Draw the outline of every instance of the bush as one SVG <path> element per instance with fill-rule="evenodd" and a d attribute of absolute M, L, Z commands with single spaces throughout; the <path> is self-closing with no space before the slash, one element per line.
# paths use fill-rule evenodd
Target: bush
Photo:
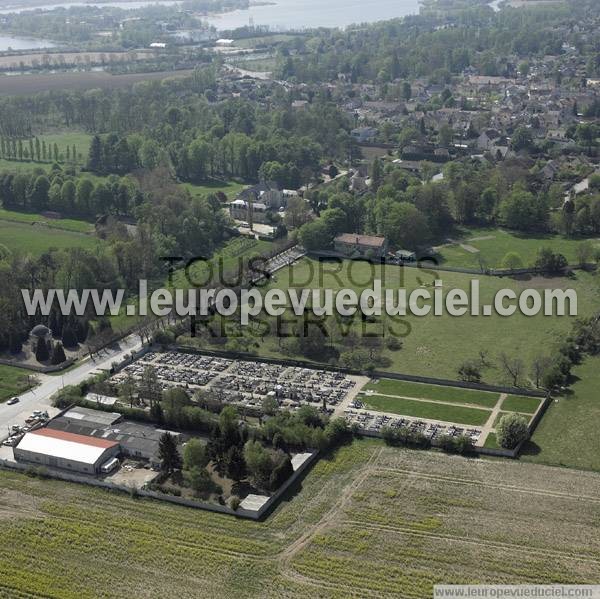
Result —
<path fill-rule="evenodd" d="M 274 468 L 270 476 L 269 483 L 270 490 L 275 491 L 287 481 L 293 474 L 293 467 L 289 456 L 286 456 L 280 464 Z"/>
<path fill-rule="evenodd" d="M 229 506 L 233 511 L 237 511 L 241 503 L 241 499 L 238 496 L 234 495 L 232 497 L 231 495 L 229 502 Z"/>
<path fill-rule="evenodd" d="M 391 351 L 397 351 L 401 349 L 403 345 L 401 339 L 400 341 L 397 337 L 391 336 L 393 337 L 387 337 L 385 343 L 387 348 Z"/>
<path fill-rule="evenodd" d="M 509 449 L 513 449 L 523 441 L 529 437 L 528 422 L 524 417 L 514 413 L 510 413 L 502 417 L 496 427 L 496 435 L 498 443 L 502 448 Z"/>
<path fill-rule="evenodd" d="M 57 365 L 61 364 L 66 361 L 65 353 L 63 347 L 61 343 L 57 343 L 53 348 L 51 356 L 51 365 Z"/>
<path fill-rule="evenodd" d="M 159 330 L 154 334 L 153 339 L 154 342 L 163 346 L 167 346 L 172 344 L 175 340 L 175 335 L 171 331 L 163 330 Z"/>
<path fill-rule="evenodd" d="M 560 274 L 568 265 L 567 259 L 561 254 L 552 252 L 551 248 L 543 248 L 539 250 L 535 265 L 540 271 L 550 274 Z"/>
<path fill-rule="evenodd" d="M 38 362 L 46 362 L 49 358 L 49 353 L 47 344 L 45 340 L 40 338 L 37 343 L 35 355 Z"/>
<path fill-rule="evenodd" d="M 430 439 L 420 432 L 414 432 L 407 427 L 401 427 L 395 428 L 387 427 L 383 427 L 381 431 L 382 437 L 387 445 L 398 447 L 403 446 L 422 449 L 426 449 L 430 447 L 431 443 Z"/>
<path fill-rule="evenodd" d="M 466 361 L 458 368 L 458 373 L 460 380 L 467 382 L 474 382 L 478 383 L 481 382 L 482 376 L 481 370 L 479 365 L 474 362 Z"/>

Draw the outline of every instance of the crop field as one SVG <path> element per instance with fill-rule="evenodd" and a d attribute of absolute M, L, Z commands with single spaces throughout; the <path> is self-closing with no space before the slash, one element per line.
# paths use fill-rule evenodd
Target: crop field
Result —
<path fill-rule="evenodd" d="M 600 405 L 598 388 L 600 388 L 600 357 L 586 358 L 584 363 L 574 368 L 573 373 L 576 381 L 565 396 L 557 398 L 549 407 L 537 428 L 530 442 L 523 448 L 522 459 L 533 462 L 600 471 L 600 437 L 598 430 L 600 419 Z"/>
<path fill-rule="evenodd" d="M 112 75 L 106 72 L 71 72 L 51 74 L 37 74 L 2 77 L 2 84 L 0 88 L 0 95 L 25 95 L 64 89 L 85 90 L 97 88 L 116 89 L 128 87 L 136 83 L 144 81 L 159 80 L 189 76 L 193 72 L 190 70 L 183 70 L 179 71 L 167 71 L 118 75 Z"/>
<path fill-rule="evenodd" d="M 0 471 L 0 595 L 13 597 L 37 595 L 61 599 L 176 596 L 183 597 L 263 598 L 430 597 L 435 583 L 595 583 L 600 562 L 600 475 L 512 462 L 469 459 L 437 453 L 390 449 L 377 441 L 357 441 L 318 462 L 295 491 L 265 522 L 255 523 L 85 487 Z"/>
<path fill-rule="evenodd" d="M 499 363 L 498 356 L 503 352 L 512 357 L 519 357 L 524 363 L 528 374 L 535 357 L 557 345 L 572 328 L 575 317 L 548 317 L 541 314 L 529 317 L 518 313 L 509 318 L 497 316 L 471 316 L 453 317 L 448 315 L 419 317 L 414 315 L 384 319 L 372 327 L 375 333 L 399 336 L 404 346 L 398 351 L 384 351 L 391 363 L 379 369 L 403 373 L 437 377 L 456 380 L 458 367 L 465 361 L 480 361 L 483 354 L 486 362 L 482 369 L 483 381 L 490 383 L 505 383 L 509 382 Z M 525 280 L 467 275 L 458 273 L 392 266 L 380 267 L 361 262 L 325 263 L 320 273 L 318 261 L 305 259 L 277 273 L 272 286 L 282 289 L 325 288 L 336 290 L 350 287 L 359 293 L 372 285 L 374 278 L 382 279 L 383 288 L 396 289 L 405 287 L 408 293 L 422 287 L 432 288 L 434 280 L 442 279 L 444 291 L 456 288 L 463 289 L 468 293 L 472 278 L 479 281 L 481 304 L 492 303 L 495 294 L 500 290 L 510 288 L 518 294 L 526 289 L 534 288 L 542 293 L 547 288 L 574 289 L 578 294 L 578 317 L 594 314 L 597 309 L 600 292 L 600 274 L 577 272 L 574 278 L 536 278 Z M 268 340 L 259 347 L 262 354 L 273 356 L 280 355 L 276 340 Z M 353 330 L 360 336 L 362 332 L 357 318 Z"/>
<path fill-rule="evenodd" d="M 94 226 L 90 223 L 86 221 L 73 219 L 49 219 L 41 215 L 37 214 L 19 212 L 0 208 L 0 221 L 6 221 L 29 224 L 38 223 L 44 223 L 45 227 L 74 232 L 85 233 L 90 233 L 94 231 Z"/>
<path fill-rule="evenodd" d="M 0 365 L 0 403 L 4 402 L 12 397 L 21 393 L 29 388 L 28 373 L 26 370 L 5 365 Z"/>
<path fill-rule="evenodd" d="M 502 262 L 507 253 L 516 252 L 521 257 L 524 267 L 529 267 L 534 265 L 538 251 L 542 247 L 550 247 L 553 251 L 561 253 L 567 258 L 570 264 L 577 264 L 576 247 L 582 240 L 569 239 L 556 235 L 522 236 L 515 232 L 499 229 L 470 229 L 464 231 L 464 236 L 451 245 L 445 245 L 440 248 L 441 264 L 447 266 L 463 267 L 479 269 L 482 262 L 487 268 L 502 268 Z M 600 239 L 592 239 L 593 243 L 600 247 Z"/>
<path fill-rule="evenodd" d="M 9 55 L 0 56 L 0 69 L 30 67 L 36 64 L 40 64 L 44 56 L 48 56 L 48 64 L 58 66 L 78 64 L 78 62 L 83 63 L 115 62 L 123 59 L 132 60 L 143 60 L 148 58 L 153 53 L 140 51 L 136 52 L 92 52 L 40 52 L 27 54 Z"/>
<path fill-rule="evenodd" d="M 38 225 L 4 221 L 0 220 L 0 243 L 6 246 L 10 251 L 21 253 L 30 253 L 34 255 L 40 255 L 51 248 L 62 249 L 77 247 L 92 249 L 100 242 L 95 236 L 56 229 Z"/>

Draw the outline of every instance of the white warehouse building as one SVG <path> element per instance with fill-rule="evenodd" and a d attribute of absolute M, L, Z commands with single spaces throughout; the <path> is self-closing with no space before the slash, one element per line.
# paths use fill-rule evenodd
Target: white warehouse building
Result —
<path fill-rule="evenodd" d="M 118 442 L 105 439 L 76 434 L 59 430 L 43 428 L 35 431 L 26 433 L 20 442 L 13 450 L 14 456 L 17 461 L 23 461 L 79 473 L 96 474 L 100 472 L 101 466 L 119 454 L 120 446 Z"/>

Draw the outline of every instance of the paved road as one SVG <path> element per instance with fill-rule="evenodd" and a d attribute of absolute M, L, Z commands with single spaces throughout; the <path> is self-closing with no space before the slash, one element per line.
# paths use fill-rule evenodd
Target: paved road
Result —
<path fill-rule="evenodd" d="M 35 375 L 40 381 L 40 385 L 30 391 L 19 396 L 20 402 L 10 407 L 5 403 L 0 405 L 0 441 L 8 436 L 8 429 L 12 424 L 23 425 L 33 410 L 46 410 L 51 405 L 50 400 L 53 394 L 64 386 L 78 384 L 90 376 L 93 372 L 110 368 L 113 362 L 122 360 L 133 350 L 141 349 L 141 340 L 136 334 L 119 341 L 115 349 L 103 350 L 99 356 L 95 356 L 94 360 L 87 359 L 75 368 L 66 372 L 62 375 L 58 374 L 53 376 L 44 374 Z"/>

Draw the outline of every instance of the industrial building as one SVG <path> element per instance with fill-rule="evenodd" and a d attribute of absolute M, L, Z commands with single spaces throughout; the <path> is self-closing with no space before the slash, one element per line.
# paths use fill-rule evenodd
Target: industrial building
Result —
<path fill-rule="evenodd" d="M 92 437 L 48 428 L 42 428 L 35 431 L 26 433 L 20 442 L 13 450 L 15 459 L 19 461 L 29 462 L 40 465 L 67 470 L 78 473 L 93 474 L 99 473 L 102 466 L 120 453 L 120 447 L 118 442 L 105 439 Z"/>
<path fill-rule="evenodd" d="M 114 412 L 106 412 L 79 407 L 76 407 L 55 418 L 48 423 L 48 428 L 117 442 L 120 447 L 122 455 L 131 459 L 148 460 L 152 466 L 159 466 L 158 450 L 160 438 L 166 431 L 153 425 L 128 421 L 124 420 L 121 414 Z M 169 431 L 180 443 L 182 438 L 180 433 Z"/>

